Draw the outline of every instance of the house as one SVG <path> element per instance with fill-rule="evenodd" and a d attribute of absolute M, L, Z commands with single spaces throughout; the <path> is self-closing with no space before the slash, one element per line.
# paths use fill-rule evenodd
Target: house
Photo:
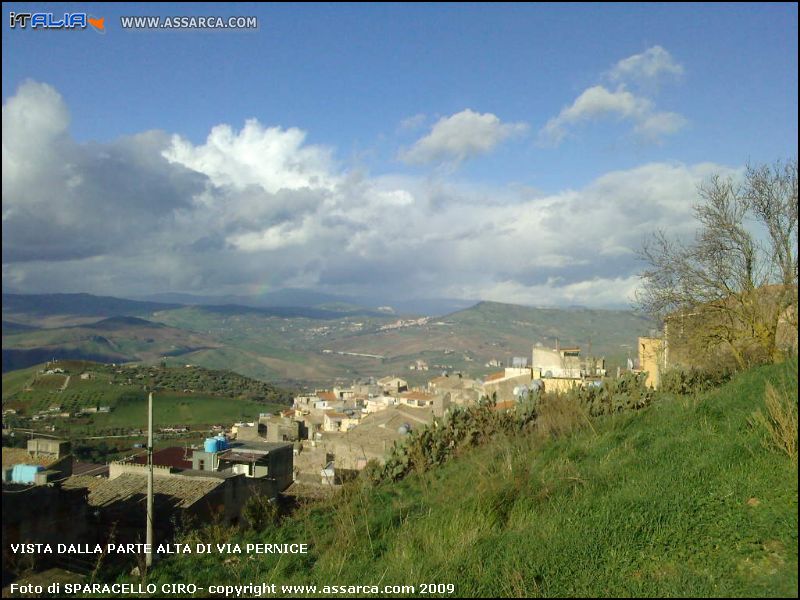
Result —
<path fill-rule="evenodd" d="M 316 394 L 312 395 L 297 396 L 293 398 L 293 407 L 297 410 L 307 412 L 313 409 L 315 405 L 320 399 Z"/>
<path fill-rule="evenodd" d="M 527 390 L 534 380 L 534 373 L 532 369 L 528 368 L 514 368 L 512 367 L 489 375 L 485 377 L 483 385 L 483 395 L 491 398 L 495 397 L 498 403 L 518 400 L 519 392 L 523 387 Z"/>
<path fill-rule="evenodd" d="M 69 441 L 57 439 L 45 438 L 34 438 L 27 441 L 27 451 L 35 457 L 44 456 L 55 458 L 55 459 L 62 458 L 71 453 L 71 445 Z"/>
<path fill-rule="evenodd" d="M 323 431 L 328 432 L 336 432 L 341 431 L 345 432 L 359 424 L 359 417 L 353 411 L 347 412 L 326 411 L 324 415 L 323 427 Z"/>
<path fill-rule="evenodd" d="M 395 396 L 379 395 L 381 396 L 372 397 L 366 400 L 363 411 L 366 413 L 372 413 L 377 412 L 391 406 L 398 404 L 399 400 Z"/>
<path fill-rule="evenodd" d="M 583 386 L 592 381 L 598 381 L 601 376 L 606 376 L 605 362 L 603 358 L 586 357 L 582 356 L 580 347 L 558 347 L 554 349 L 545 348 L 538 342 L 532 349 L 532 368 L 534 380 L 543 380 L 543 385 L 546 390 L 561 393 L 575 386 Z"/>
<path fill-rule="evenodd" d="M 298 441 L 303 437 L 307 437 L 303 423 L 287 415 L 272 415 L 268 417 L 260 417 L 258 427 L 260 436 L 262 425 L 264 429 L 263 437 L 269 442 L 294 442 Z"/>
<path fill-rule="evenodd" d="M 408 405 L 408 406 L 419 407 L 433 406 L 436 395 L 420 391 L 408 391 L 400 394 L 398 398 L 398 403 Z"/>
<path fill-rule="evenodd" d="M 234 524 L 239 522 L 241 508 L 249 495 L 243 485 L 234 478 L 203 476 L 174 475 L 153 477 L 153 493 L 155 518 L 153 523 L 154 541 L 159 544 L 172 538 L 177 524 L 190 522 L 207 523 L 219 520 L 226 524 Z M 130 543 L 142 540 L 142 524 L 145 520 L 148 479 L 144 468 L 139 472 L 125 472 L 113 478 L 96 478 L 90 475 L 71 476 L 60 486 L 65 490 L 80 490 L 87 494 L 88 507 L 95 520 L 94 533 L 97 542 L 111 541 L 112 534 L 114 543 Z"/>
<path fill-rule="evenodd" d="M 209 449 L 193 450 L 191 459 L 192 469 L 201 472 L 231 473 L 243 475 L 247 477 L 272 482 L 272 495 L 276 495 L 290 485 L 292 481 L 293 446 L 289 443 L 251 442 L 234 442 L 228 446 L 215 451 Z"/>
<path fill-rule="evenodd" d="M 543 347 L 541 344 L 533 345 L 532 356 L 532 367 L 536 370 L 540 371 L 540 376 L 547 378 L 557 377 L 566 378 L 580 378 L 583 373 L 583 363 L 581 359 L 581 349 L 578 347 L 572 347 L 551 349 Z"/>
<path fill-rule="evenodd" d="M 378 386 L 381 387 L 385 394 L 397 394 L 408 390 L 408 384 L 406 380 L 395 376 L 389 376 L 379 379 L 377 382 Z"/>
<path fill-rule="evenodd" d="M 428 391 L 433 394 L 437 395 L 450 394 L 452 404 L 469 405 L 477 402 L 484 393 L 482 383 L 475 380 L 457 375 L 450 376 L 444 375 L 428 381 Z"/>

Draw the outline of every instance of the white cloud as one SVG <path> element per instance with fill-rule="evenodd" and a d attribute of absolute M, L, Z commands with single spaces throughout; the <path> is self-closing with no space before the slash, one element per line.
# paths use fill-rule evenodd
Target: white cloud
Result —
<path fill-rule="evenodd" d="M 304 146 L 306 133 L 296 128 L 283 129 L 276 127 L 265 128 L 256 119 L 249 119 L 240 132 L 234 132 L 229 125 L 218 125 L 211 130 L 204 145 L 195 147 L 179 136 L 173 136 L 171 147 L 163 153 L 170 162 L 175 162 L 207 175 L 216 186 L 231 185 L 241 188 L 250 185 L 258 185 L 268 192 L 275 192 L 282 189 L 298 189 L 308 187 L 331 187 L 335 182 L 329 177 L 332 169 L 330 150 L 317 146 Z"/>
<path fill-rule="evenodd" d="M 417 164 L 451 161 L 457 163 L 469 158 L 492 151 L 499 144 L 512 136 L 524 133 L 528 129 L 525 123 L 503 123 L 496 115 L 489 113 L 479 113 L 466 109 L 451 116 L 441 118 L 432 128 L 429 134 L 420 139 L 409 149 L 400 154 L 401 159 L 408 163 Z"/>
<path fill-rule="evenodd" d="M 655 80 L 663 76 L 680 77 L 684 72 L 683 66 L 675 61 L 667 50 L 660 46 L 656 45 L 639 54 L 634 55 L 619 61 L 610 71 L 609 76 L 612 81 L 632 81 L 641 82 Z"/>
<path fill-rule="evenodd" d="M 687 236 L 692 233 L 691 205 L 696 201 L 696 185 L 713 172 L 729 173 L 717 165 L 647 164 L 630 170 L 607 173 L 584 187 L 547 195 L 524 193 L 512 186 L 481 187 L 449 180 L 395 176 L 369 177 L 337 166 L 330 149 L 308 144 L 303 130 L 268 127 L 249 120 L 241 130 L 219 125 L 199 146 L 162 132 L 147 132 L 105 144 L 80 144 L 68 137 L 68 114 L 57 92 L 40 84 L 27 84 L 3 106 L 3 281 L 22 291 L 86 291 L 116 296 L 166 291 L 205 293 L 248 293 L 256 284 L 277 287 L 302 284 L 333 292 L 412 298 L 457 296 L 541 304 L 564 302 L 592 305 L 624 303 L 640 265 L 632 254 L 647 234 L 661 227 Z M 640 110 L 638 100 L 610 93 L 585 100 L 585 110 L 635 115 Z M 22 133 L 11 118 L 34 114 Z M 39 177 L 53 169 L 58 176 Z"/>
<path fill-rule="evenodd" d="M 570 105 L 563 107 L 558 115 L 548 120 L 539 133 L 539 141 L 545 144 L 558 145 L 566 138 L 570 129 L 578 124 L 610 117 L 632 123 L 634 133 L 644 141 L 658 142 L 665 136 L 674 134 L 689 122 L 679 113 L 658 111 L 652 99 L 631 92 L 624 82 L 639 83 L 654 81 L 663 73 L 678 76 L 683 73 L 683 67 L 674 61 L 667 51 L 657 45 L 646 51 L 619 61 L 609 74 L 609 78 L 617 83 L 616 89 L 612 90 L 600 84 L 585 89 Z"/>

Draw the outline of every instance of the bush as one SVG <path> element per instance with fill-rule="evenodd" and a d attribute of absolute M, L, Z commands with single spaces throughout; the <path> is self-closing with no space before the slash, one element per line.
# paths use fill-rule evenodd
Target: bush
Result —
<path fill-rule="evenodd" d="M 266 495 L 256 494 L 249 498 L 243 509 L 243 515 L 251 527 L 257 531 L 262 531 L 269 526 L 277 523 L 280 517 L 280 508 L 277 500 L 270 499 Z"/>
<path fill-rule="evenodd" d="M 683 368 L 672 368 L 661 375 L 661 390 L 665 392 L 680 395 L 691 395 L 704 392 L 724 384 L 732 378 L 733 372 L 726 368 L 717 369 Z"/>
<path fill-rule="evenodd" d="M 384 466 L 374 465 L 364 471 L 363 477 L 375 483 L 400 480 L 413 470 L 424 471 L 446 462 L 464 448 L 481 445 L 499 433 L 511 433 L 518 432 L 535 417 L 535 411 L 531 410 L 529 403 L 520 403 L 515 411 L 497 411 L 495 399 L 484 398 L 476 405 L 465 407 L 456 407 L 442 419 L 419 431 L 412 430 L 401 444 L 395 443 Z"/>
<path fill-rule="evenodd" d="M 784 385 L 779 391 L 773 385 L 768 382 L 765 392 L 765 402 L 766 414 L 760 409 L 754 413 L 751 422 L 758 427 L 762 428 L 764 435 L 763 443 L 767 448 L 786 454 L 796 464 L 798 457 L 798 400 L 796 394 L 792 394 Z"/>

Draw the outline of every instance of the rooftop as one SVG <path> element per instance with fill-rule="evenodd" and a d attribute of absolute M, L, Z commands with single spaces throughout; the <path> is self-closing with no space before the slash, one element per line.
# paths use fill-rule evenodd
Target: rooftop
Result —
<path fill-rule="evenodd" d="M 86 475 L 94 477 L 107 477 L 109 473 L 109 466 L 106 464 L 98 464 L 73 460 L 72 469 L 72 475 Z"/>
<path fill-rule="evenodd" d="M 159 450 L 153 453 L 153 464 L 157 466 L 171 467 L 178 469 L 192 469 L 192 459 L 193 449 L 178 446 L 174 446 Z M 134 456 L 132 462 L 136 464 L 147 464 L 147 456 L 145 452 Z"/>
<path fill-rule="evenodd" d="M 87 488 L 89 492 L 88 502 L 91 506 L 100 507 L 108 506 L 116 502 L 128 500 L 140 496 L 144 499 L 147 492 L 147 478 L 145 474 L 125 473 L 114 479 L 100 479 L 89 476 L 73 476 L 66 480 L 62 486 L 67 489 Z M 205 496 L 223 483 L 222 479 L 206 477 L 195 477 L 176 476 L 172 477 L 154 477 L 154 495 L 171 498 L 178 507 L 187 508 Z"/>

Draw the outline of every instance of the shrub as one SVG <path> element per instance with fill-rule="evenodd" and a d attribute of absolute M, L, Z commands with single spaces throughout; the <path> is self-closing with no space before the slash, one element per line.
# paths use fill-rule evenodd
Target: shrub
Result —
<path fill-rule="evenodd" d="M 257 531 L 262 531 L 271 525 L 276 524 L 280 517 L 280 508 L 277 500 L 273 500 L 262 494 L 256 494 L 248 499 L 243 509 L 243 515 L 251 527 Z"/>
<path fill-rule="evenodd" d="M 730 380 L 733 374 L 732 370 L 725 368 L 718 369 L 682 368 L 674 368 L 663 372 L 661 379 L 661 391 L 681 395 L 691 395 L 709 390 L 719 386 Z"/>
<path fill-rule="evenodd" d="M 765 392 L 765 404 L 766 414 L 760 409 L 754 413 L 751 422 L 762 429 L 764 434 L 763 443 L 769 449 L 784 453 L 796 464 L 798 457 L 798 400 L 796 394 L 791 394 L 785 386 L 778 390 L 768 382 Z"/>

